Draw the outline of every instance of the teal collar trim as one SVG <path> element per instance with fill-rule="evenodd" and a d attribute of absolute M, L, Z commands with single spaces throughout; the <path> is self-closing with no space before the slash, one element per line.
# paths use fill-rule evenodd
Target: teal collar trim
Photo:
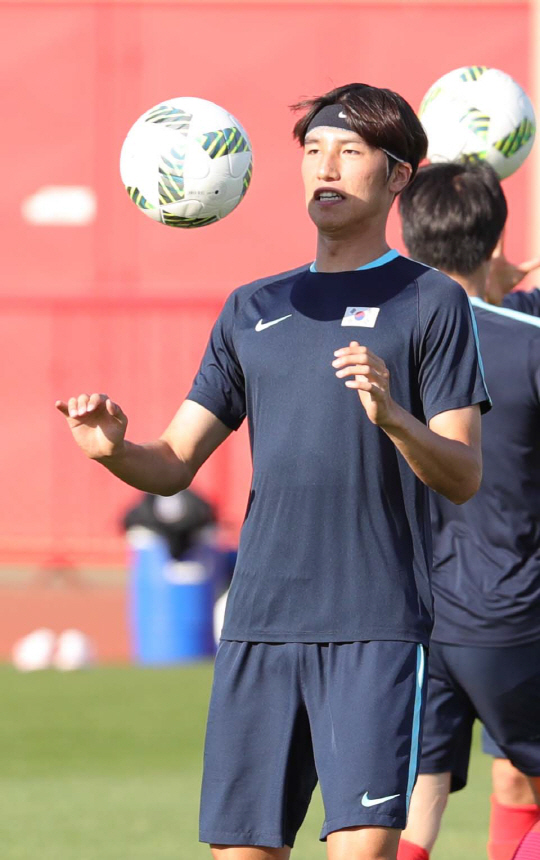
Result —
<path fill-rule="evenodd" d="M 383 255 L 367 264 L 356 269 L 353 271 L 361 271 L 382 266 L 398 257 L 399 253 L 396 249 L 391 249 Z M 319 273 L 314 262 L 310 265 L 310 271 L 314 273 Z"/>
<path fill-rule="evenodd" d="M 474 296 L 470 298 L 471 304 L 500 315 L 522 322 L 539 327 L 540 327 L 540 318 L 512 309 L 493 305 L 486 302 L 478 297 Z"/>

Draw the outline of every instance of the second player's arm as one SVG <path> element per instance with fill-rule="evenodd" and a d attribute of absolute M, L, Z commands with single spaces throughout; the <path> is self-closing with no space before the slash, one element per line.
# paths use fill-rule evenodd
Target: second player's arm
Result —
<path fill-rule="evenodd" d="M 76 442 L 87 456 L 98 461 L 121 480 L 142 491 L 160 495 L 171 495 L 189 486 L 198 469 L 232 431 L 208 410 L 194 401 L 185 400 L 170 425 L 157 441 L 145 444 L 134 444 L 124 438 L 127 420 L 122 410 L 105 395 L 93 394 L 73 398 L 67 403 L 57 401 L 57 408 L 65 415 Z"/>

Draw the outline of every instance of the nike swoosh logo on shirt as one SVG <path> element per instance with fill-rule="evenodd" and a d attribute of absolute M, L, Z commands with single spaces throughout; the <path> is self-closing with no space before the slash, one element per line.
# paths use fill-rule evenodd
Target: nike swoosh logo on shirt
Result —
<path fill-rule="evenodd" d="M 378 805 L 400 796 L 399 794 L 378 798 L 368 798 L 368 791 L 363 796 L 361 802 L 364 807 L 370 807 Z"/>
<path fill-rule="evenodd" d="M 264 323 L 262 319 L 258 321 L 255 327 L 255 331 L 259 332 L 284 320 L 292 316 L 292 314 L 290 314 L 280 318 Z"/>

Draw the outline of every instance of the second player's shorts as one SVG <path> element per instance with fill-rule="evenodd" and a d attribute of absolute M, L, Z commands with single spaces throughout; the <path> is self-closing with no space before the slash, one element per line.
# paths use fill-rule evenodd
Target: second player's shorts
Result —
<path fill-rule="evenodd" d="M 416 780 L 423 709 L 424 648 L 413 643 L 389 641 L 318 644 L 292 643 L 277 644 L 222 641 L 218 650 L 207 729 L 200 823 L 200 841 L 216 844 L 280 847 L 293 845 L 316 783 L 320 781 L 325 811 L 321 840 L 333 831 L 365 824 L 404 829 L 410 795 Z"/>
<path fill-rule="evenodd" d="M 484 726 L 482 728 L 482 751 L 487 755 L 489 755 L 495 758 L 507 758 L 503 750 L 495 742 Z"/>
<path fill-rule="evenodd" d="M 452 792 L 466 786 L 473 726 L 476 717 L 483 722 L 498 750 L 527 776 L 540 776 L 540 642 L 510 647 L 478 647 L 443 644 L 432 641 L 430 648 L 429 673 L 420 773 L 435 773 L 452 772 Z"/>

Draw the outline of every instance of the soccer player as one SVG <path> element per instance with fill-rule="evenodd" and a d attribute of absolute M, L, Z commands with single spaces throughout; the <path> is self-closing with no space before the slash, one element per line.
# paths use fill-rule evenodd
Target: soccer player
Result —
<path fill-rule="evenodd" d="M 305 111 L 293 131 L 303 150 L 302 171 L 308 212 L 318 231 L 315 263 L 238 288 L 228 299 L 214 328 L 193 387 L 161 439 L 142 446 L 125 441 L 126 416 L 106 395 L 84 394 L 57 403 L 82 449 L 124 481 L 152 493 L 171 494 L 188 485 L 209 454 L 248 417 L 252 449 L 253 479 L 215 670 L 207 730 L 199 838 L 211 844 L 214 860 L 287 860 L 319 778 L 326 815 L 321 835 L 331 860 L 394 860 L 416 774 L 423 703 L 424 652 L 431 628 L 429 486 L 460 505 L 477 491 L 481 478 L 480 411 L 489 408 L 467 296 L 461 287 L 443 275 L 390 250 L 385 239 L 387 217 L 395 197 L 409 183 L 426 151 L 426 136 L 411 107 L 395 92 L 353 83 L 297 106 Z"/>
<path fill-rule="evenodd" d="M 505 850 L 500 847 L 507 842 L 508 854 L 518 842 L 520 850 L 528 850 L 526 842 L 533 839 L 534 830 L 530 825 L 540 820 L 540 807 L 537 796 L 529 778 L 512 765 L 483 726 L 482 733 L 482 747 L 484 752 L 493 757 L 492 770 L 492 809 L 490 825 L 490 848 L 498 844 L 500 854 Z M 504 249 L 504 230 L 491 258 L 487 286 L 486 299 L 491 303 L 540 316 L 540 288 L 524 291 L 515 289 L 525 277 L 540 266 L 540 257 L 516 265 L 507 260 Z M 528 834 L 526 841 L 520 842 L 524 834 Z"/>
<path fill-rule="evenodd" d="M 411 806 L 411 814 L 398 853 L 399 860 L 426 860 L 436 839 L 449 792 L 466 785 L 473 721 L 479 717 L 511 763 L 529 777 L 529 794 L 511 797 L 518 803 L 505 803 L 501 772 L 495 774 L 502 794 L 493 798 L 489 855 L 492 860 L 509 860 L 538 817 L 537 801 L 540 790 L 540 451 L 537 433 L 540 425 L 540 322 L 531 316 L 484 302 L 491 257 L 507 220 L 507 205 L 501 186 L 489 165 L 470 167 L 457 164 L 436 164 L 422 168 L 399 200 L 404 240 L 411 255 L 451 275 L 464 286 L 473 304 L 488 385 L 495 405 L 483 425 L 484 478 L 477 496 L 458 508 L 439 495 L 431 494 L 434 533 L 434 566 L 432 583 L 435 600 L 435 622 L 431 644 L 427 703 L 420 773 Z"/>

